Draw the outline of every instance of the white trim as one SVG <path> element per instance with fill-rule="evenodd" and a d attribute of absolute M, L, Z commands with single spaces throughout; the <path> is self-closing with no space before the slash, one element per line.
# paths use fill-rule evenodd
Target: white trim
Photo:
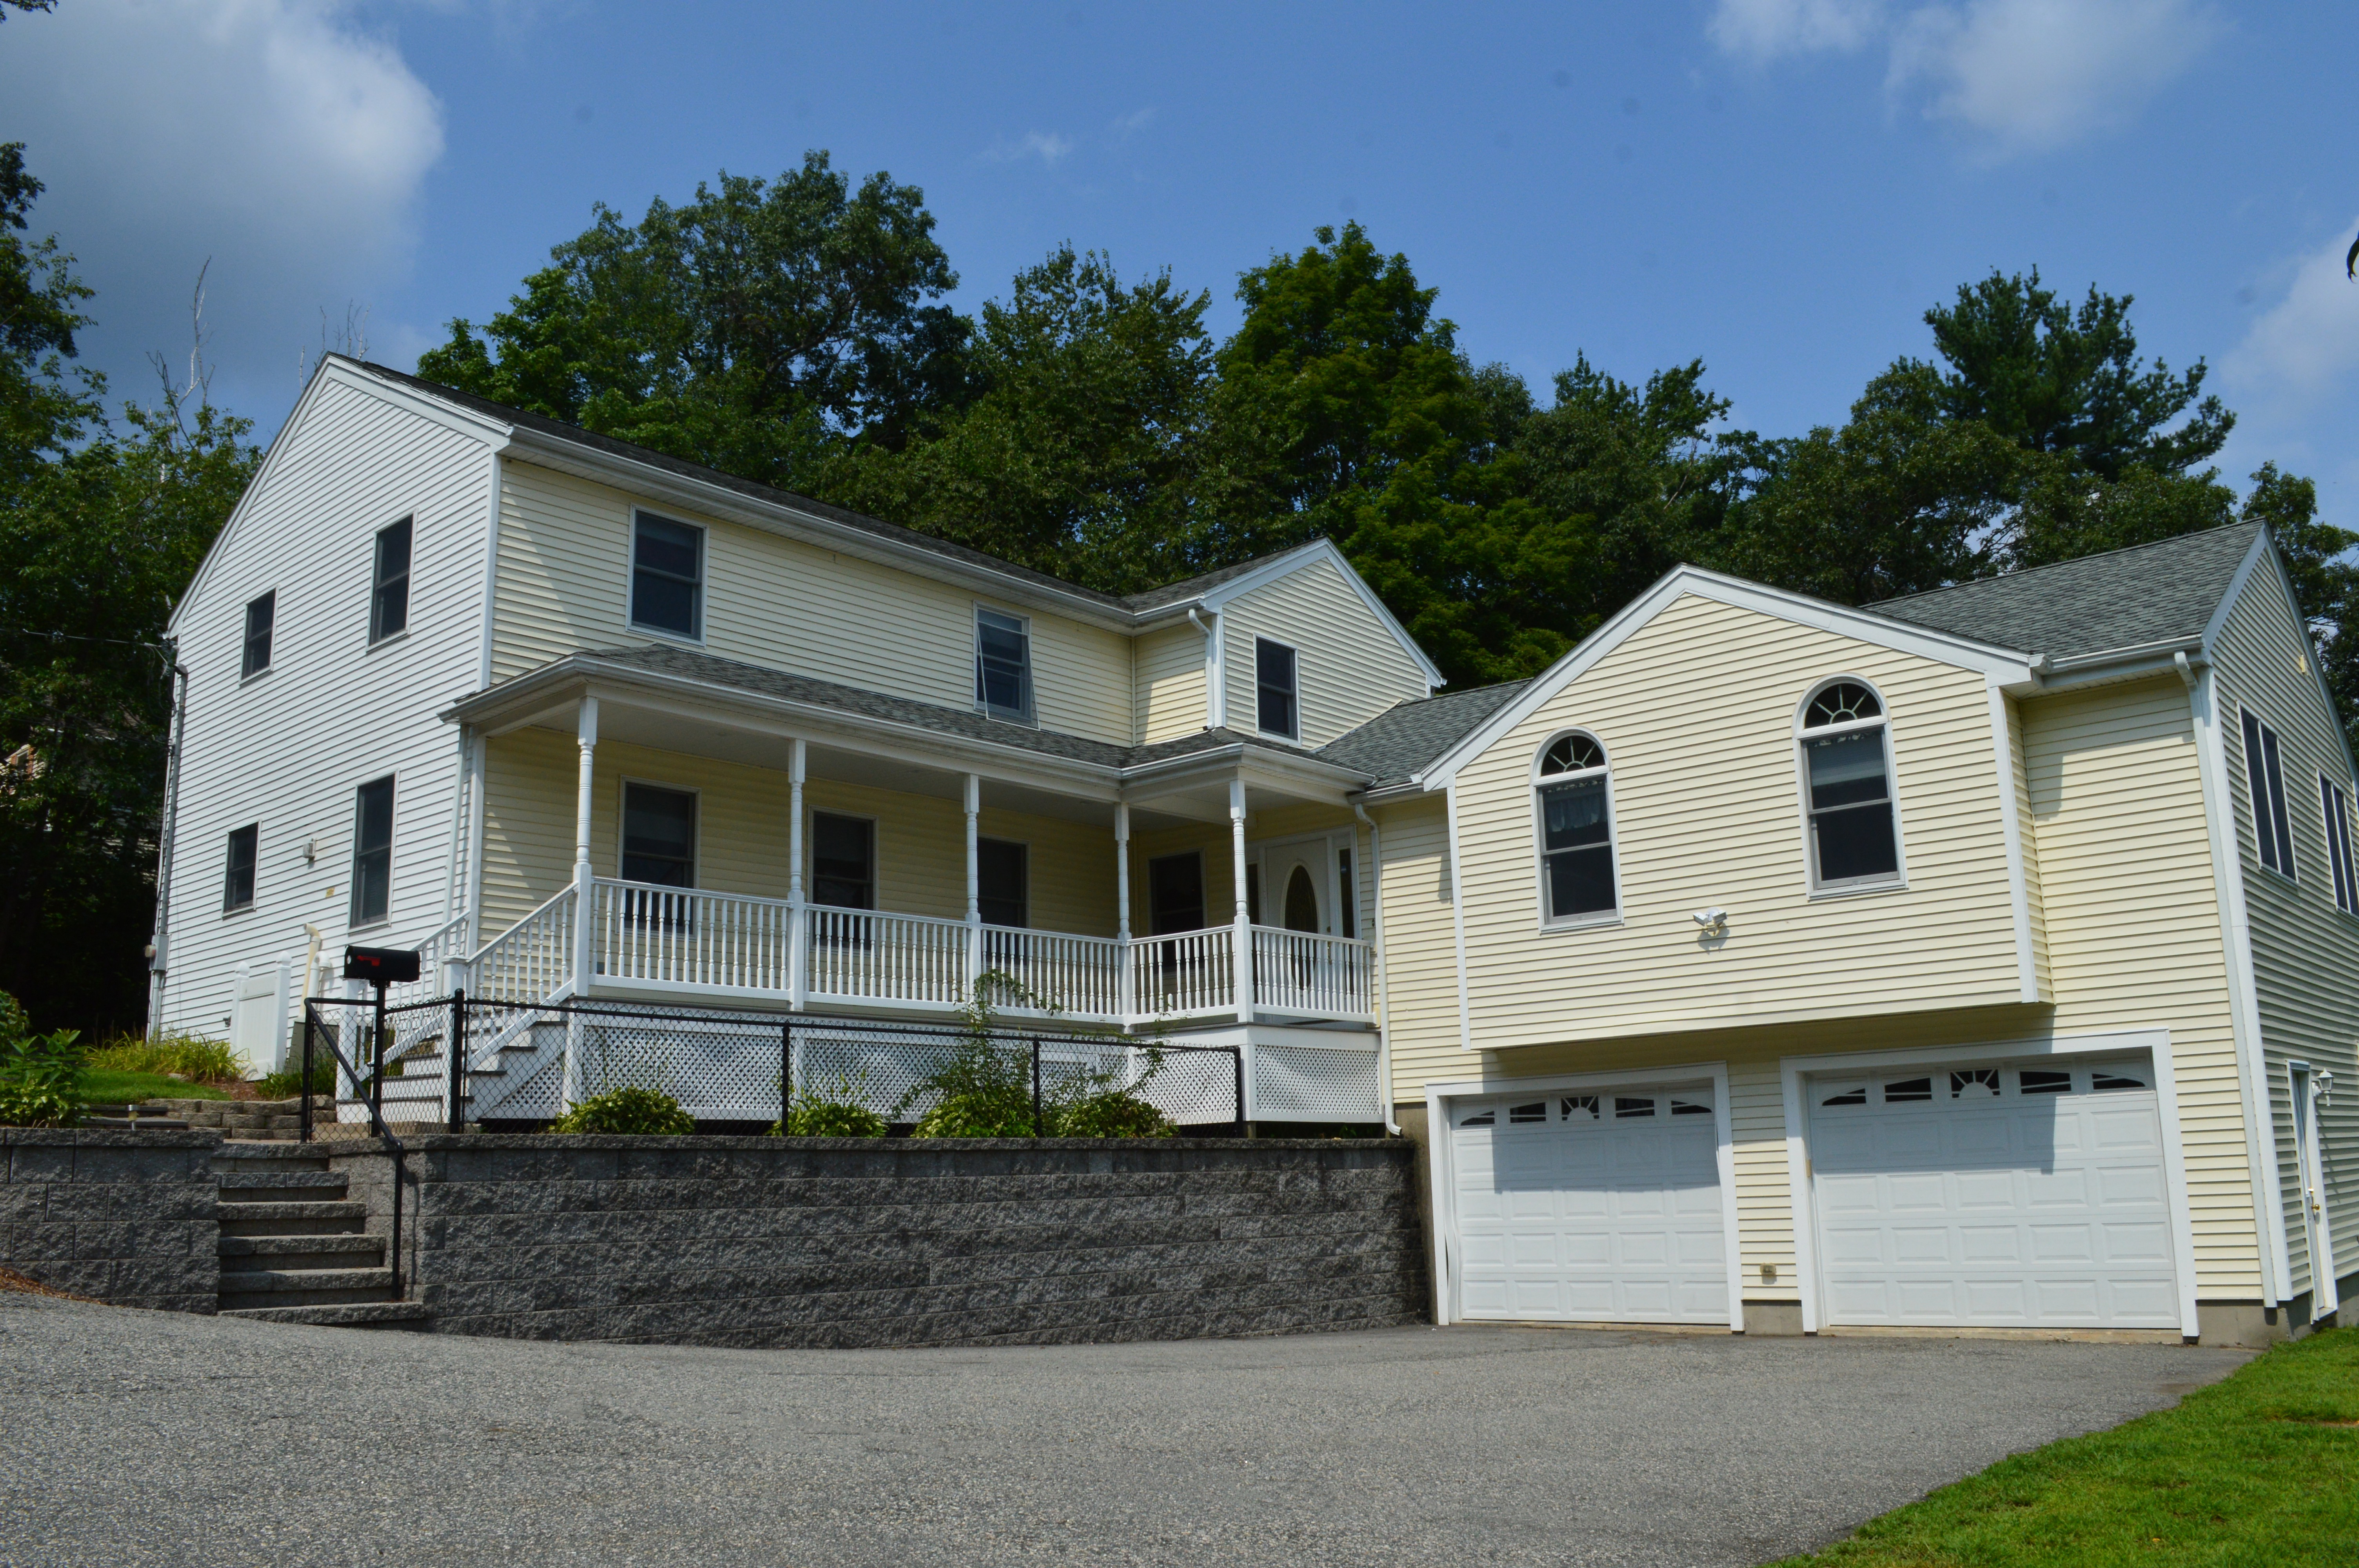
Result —
<path fill-rule="evenodd" d="M 2317 773 L 2322 827 L 2327 846 L 2328 873 L 2338 912 L 2347 915 L 2359 915 L 2359 862 L 2353 861 L 2353 843 L 2349 829 L 2351 794 L 2350 785 L 2321 770 Z M 2342 870 L 2338 880 L 2336 866 L 2338 849 Z"/>
<path fill-rule="evenodd" d="M 2290 886 L 2299 887 L 2300 881 L 2291 840 L 2291 807 L 2285 807 L 2285 833 L 2278 833 L 2277 809 L 2282 804 L 2282 763 L 2273 779 L 2268 767 L 2269 741 L 2277 741 L 2280 755 L 2285 750 L 2277 730 L 2262 715 L 2240 699 L 2237 706 L 2239 758 L 2246 779 L 2256 867 L 2283 880 Z M 2282 839 L 2276 847 L 2289 869 L 2277 867 L 2260 855 L 2261 813 L 2267 809 L 2272 841 Z M 2257 757 L 2245 740 L 2243 722 L 2248 719 L 2263 741 Z M 2260 777 L 2256 787 L 2255 776 L 2256 759 Z"/>
<path fill-rule="evenodd" d="M 1904 828 L 1897 777 L 1897 746 L 1889 703 L 1876 684 L 1862 676 L 1839 673 L 1821 677 L 1809 687 L 1794 709 L 1791 731 L 1801 830 L 1805 901 L 1813 901 L 1908 889 L 1908 882 Z M 1812 812 L 1805 742 L 1814 737 L 1881 727 L 1887 796 L 1891 810 L 1896 870 L 1891 873 L 1827 881 L 1821 879 L 1811 819 Z M 1875 699 L 1878 712 L 1869 718 L 1812 727 L 1804 724 L 1810 702 L 1832 687 L 1844 682 L 1861 687 Z"/>
<path fill-rule="evenodd" d="M 677 517 L 635 503 L 630 505 L 626 552 L 624 564 L 625 626 L 630 632 L 701 649 L 706 643 L 710 615 L 711 531 L 708 524 Z M 636 621 L 636 535 L 641 521 L 647 517 L 695 531 L 699 535 L 694 633 L 686 633 Z"/>
<path fill-rule="evenodd" d="M 1785 1110 L 1791 1216 L 1804 1333 L 1816 1334 L 1823 1328 L 1821 1263 L 1817 1254 L 1804 1078 L 1820 1074 L 1881 1071 L 1906 1066 L 1997 1063 L 2019 1059 L 2146 1052 L 2154 1076 L 2182 1336 L 2191 1339 L 2199 1336 L 2195 1247 L 2169 1029 L 2156 1028 L 2038 1038 L 2007 1043 L 1782 1056 L 1778 1064 Z"/>
<path fill-rule="evenodd" d="M 2325 1159 L 2316 1102 L 2317 1077 L 2308 1060 L 2294 1060 L 2286 1064 L 2295 1141 L 2297 1201 L 2301 1205 L 2305 1251 L 2305 1272 L 2309 1275 L 2310 1319 L 2312 1324 L 2339 1313 L 2341 1302 L 2327 1187 Z M 2324 1268 L 2320 1268 L 2322 1240 Z"/>
<path fill-rule="evenodd" d="M 1621 864 L 1611 752 L 1592 730 L 1574 725 L 1550 734 L 1535 752 L 1528 767 L 1527 786 L 1532 819 L 1537 930 L 1544 934 L 1617 927 L 1625 923 L 1620 881 Z M 1584 780 L 1593 774 L 1603 778 L 1613 901 L 1611 908 L 1559 917 L 1550 913 L 1547 862 L 1545 810 L 1541 794 L 1547 785 Z M 1558 741 L 1577 734 L 1592 742 L 1604 760 L 1598 767 L 1544 776 L 1539 768 Z"/>
<path fill-rule="evenodd" d="M 1417 665 L 1430 692 L 1444 684 L 1444 676 L 1332 543 L 1321 536 L 1199 595 L 1195 601 L 1217 614 L 1229 601 L 1321 560 L 1331 562 L 1371 613 Z M 1165 605 L 1150 614 L 1168 614 L 1176 605 Z"/>
<path fill-rule="evenodd" d="M 2351 776 L 2359 779 L 2359 756 L 2354 756 L 2348 734 L 2341 721 L 2336 704 L 2313 645 L 2308 649 L 2307 660 L 2312 688 L 2319 699 L 2325 729 L 2336 738 Z M 2275 575 L 2287 610 L 2306 643 L 2309 637 L 2309 622 L 2303 613 L 2281 553 L 2272 548 L 2271 557 L 2276 568 Z M 2215 615 L 2215 622 L 2224 627 L 2228 607 L 2235 600 L 2233 593 L 2223 600 L 2223 610 Z M 2264 541 L 2271 538 L 2266 526 L 2262 532 Z"/>
<path fill-rule="evenodd" d="M 1464 923 L 1463 871 L 1455 789 L 1444 790 L 1444 797 L 1459 1022 L 1461 1050 L 1473 1050 Z"/>
<path fill-rule="evenodd" d="M 1449 1102 L 1500 1095 L 1590 1089 L 1670 1089 L 1709 1081 L 1714 1099 L 1717 1173 L 1721 1190 L 1731 1333 L 1744 1332 L 1743 1274 L 1727 1062 L 1719 1060 L 1662 1067 L 1516 1077 L 1490 1076 L 1475 1079 L 1428 1083 L 1426 1087 L 1430 1211 L 1434 1217 L 1435 1310 L 1438 1325 L 1459 1321 L 1458 1279 L 1450 1263 L 1463 1253 L 1457 1229 L 1453 1133 Z"/>
<path fill-rule="evenodd" d="M 369 565 L 365 607 L 364 654 L 372 653 L 377 648 L 408 639 L 410 632 L 412 591 L 416 585 L 419 548 L 417 511 L 413 506 L 369 534 Z M 380 636 L 375 632 L 377 593 L 381 586 L 378 580 L 381 545 L 385 535 L 406 524 L 409 525 L 409 561 L 402 572 L 403 601 L 403 625 Z"/>
<path fill-rule="evenodd" d="M 1253 634 L 1254 706 L 1255 732 L 1258 735 L 1301 745 L 1303 707 L 1300 649 L 1295 645 L 1257 633 Z M 1290 697 L 1294 712 L 1295 727 L 1291 732 L 1266 729 L 1261 722 L 1261 700 L 1263 686 L 1259 674 L 1259 648 L 1264 643 L 1285 650 L 1289 655 L 1292 682 Z"/>
<path fill-rule="evenodd" d="M 1463 767 L 1686 594 L 1858 641 L 1975 672 L 2006 686 L 2031 687 L 2037 679 L 2033 668 L 2022 654 L 1690 566 L 1681 566 L 1635 600 L 1414 777 L 1429 792 L 1447 786 Z"/>
<path fill-rule="evenodd" d="M 1987 682 L 1985 687 L 1990 720 L 2018 972 L 2020 1000 L 2027 1004 L 2042 1000 L 2032 927 L 2025 841 L 2020 814 L 2023 806 L 2016 790 L 2014 741 L 2006 707 L 2007 697 L 1995 682 Z"/>
<path fill-rule="evenodd" d="M 1028 728 L 1038 728 L 1037 686 L 1032 654 L 1034 640 L 1030 616 L 975 600 L 972 604 L 973 663 L 971 672 L 977 693 L 972 702 L 972 710 L 987 718 Z M 1026 706 L 1021 718 L 1013 718 L 989 706 L 982 692 L 983 685 L 982 616 L 985 611 L 1018 622 L 1019 634 L 1024 638 L 1023 680 Z"/>
<path fill-rule="evenodd" d="M 2257 532 L 2208 621 L 2201 635 L 2201 644 L 2207 659 L 2211 655 L 2233 612 L 2234 608 L 2263 555 L 2271 548 L 2272 542 L 2267 528 L 2264 526 Z"/>
<path fill-rule="evenodd" d="M 622 871 L 623 858 L 626 852 L 625 835 L 628 788 L 634 784 L 693 797 L 695 816 L 690 859 L 690 881 L 683 892 L 699 891 L 702 842 L 704 826 L 701 786 L 679 784 L 636 774 L 620 773 L 614 775 L 617 784 L 616 806 L 615 880 L 630 881 Z"/>
<path fill-rule="evenodd" d="M 476 683 L 478 690 L 488 688 L 492 680 L 497 604 L 497 569 L 502 533 L 503 494 L 503 460 L 501 449 L 494 447 L 489 453 L 487 516 Z"/>

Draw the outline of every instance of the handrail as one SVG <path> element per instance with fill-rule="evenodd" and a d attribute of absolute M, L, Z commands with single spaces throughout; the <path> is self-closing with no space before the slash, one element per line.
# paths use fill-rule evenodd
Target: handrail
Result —
<path fill-rule="evenodd" d="M 486 1000 L 526 1002 L 548 1001 L 577 981 L 572 973 L 572 935 L 576 890 L 570 884 L 473 954 L 466 966 L 472 993 Z"/>

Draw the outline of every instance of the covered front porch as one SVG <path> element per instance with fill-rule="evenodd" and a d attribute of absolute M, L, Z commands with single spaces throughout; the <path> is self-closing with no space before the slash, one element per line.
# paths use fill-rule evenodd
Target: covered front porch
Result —
<path fill-rule="evenodd" d="M 469 809 L 477 816 L 479 944 L 442 977 L 487 1000 L 531 1003 L 562 999 L 691 1001 L 892 1016 L 947 1015 L 972 1004 L 984 978 L 995 1011 L 1135 1032 L 1240 1024 L 1365 1032 L 1378 1022 L 1376 963 L 1350 794 L 1357 776 L 1302 752 L 1212 731 L 1149 749 L 1116 746 L 762 673 L 772 690 L 750 690 L 724 660 L 652 671 L 606 655 L 578 655 L 468 700 L 450 715 L 471 729 Z M 571 844 L 553 841 L 565 807 Z"/>

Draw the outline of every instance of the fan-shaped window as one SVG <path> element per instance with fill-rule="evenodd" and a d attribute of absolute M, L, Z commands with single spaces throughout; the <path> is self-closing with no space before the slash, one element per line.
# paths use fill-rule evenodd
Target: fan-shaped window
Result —
<path fill-rule="evenodd" d="M 1837 679 L 1816 691 L 1804 706 L 1799 730 L 1799 754 L 1806 793 L 1809 847 L 1813 884 L 1821 888 L 1847 888 L 1898 881 L 1899 855 L 1886 722 L 1880 698 L 1863 683 Z"/>
<path fill-rule="evenodd" d="M 1544 750 L 1537 768 L 1536 796 L 1544 918 L 1550 922 L 1587 922 L 1610 917 L 1617 911 L 1612 827 L 1610 783 L 1604 753 L 1593 737 L 1576 731 L 1555 737 Z"/>
<path fill-rule="evenodd" d="M 1561 1102 L 1562 1118 L 1569 1122 L 1577 1117 L 1584 1115 L 1592 1120 L 1599 1119 L 1599 1100 L 1596 1095 L 1566 1096 Z"/>

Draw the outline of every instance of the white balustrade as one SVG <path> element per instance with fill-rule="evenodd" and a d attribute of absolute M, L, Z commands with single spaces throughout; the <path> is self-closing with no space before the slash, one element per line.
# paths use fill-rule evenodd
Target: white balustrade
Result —
<path fill-rule="evenodd" d="M 1233 927 L 1223 926 L 1188 933 L 1134 939 L 1131 944 L 1135 1007 L 1143 1018 L 1234 1011 Z"/>
<path fill-rule="evenodd" d="M 969 928 L 962 922 L 813 904 L 807 907 L 810 995 L 829 1000 L 954 1007 L 970 1000 Z"/>
<path fill-rule="evenodd" d="M 591 940 L 594 983 L 672 990 L 754 992 L 776 997 L 790 990 L 791 903 L 782 901 L 599 879 L 594 882 L 596 915 Z"/>
<path fill-rule="evenodd" d="M 1258 926 L 1252 928 L 1256 1006 L 1274 1011 L 1325 1019 L 1360 1018 L 1370 1015 L 1371 948 L 1367 943 L 1317 934 Z"/>
<path fill-rule="evenodd" d="M 1074 1019 L 1103 1020 L 1118 1018 L 1121 1011 L 1120 983 L 1123 945 L 1115 939 L 986 925 L 983 929 L 984 968 L 1006 974 L 1048 1011 Z M 1012 1011 L 1025 1010 L 1025 1002 L 1002 1002 Z"/>
<path fill-rule="evenodd" d="M 576 890 L 570 885 L 475 952 L 468 965 L 471 995 L 485 1000 L 534 1003 L 549 1000 L 572 982 Z"/>

